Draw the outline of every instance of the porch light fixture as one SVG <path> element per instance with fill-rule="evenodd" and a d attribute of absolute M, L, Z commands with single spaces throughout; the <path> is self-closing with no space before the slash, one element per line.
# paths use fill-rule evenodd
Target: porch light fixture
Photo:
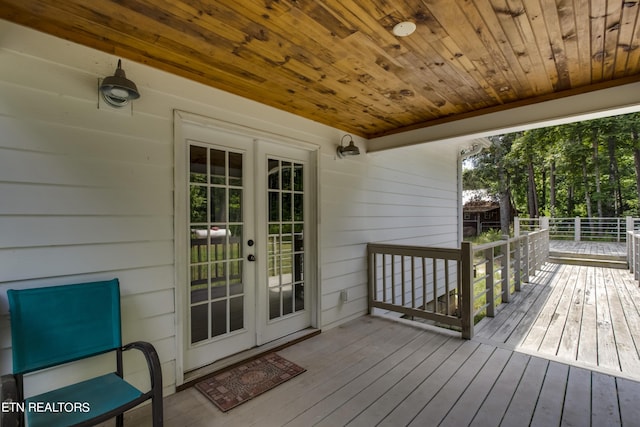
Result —
<path fill-rule="evenodd" d="M 360 154 L 360 150 L 355 144 L 350 134 L 347 134 L 342 137 L 340 145 L 337 148 L 337 154 L 339 158 L 343 158 L 349 156 L 355 156 Z M 343 146 L 343 142 L 345 137 L 349 137 L 350 140 L 348 146 Z"/>
<path fill-rule="evenodd" d="M 104 100 L 111 106 L 119 108 L 126 106 L 130 100 L 137 99 L 140 97 L 138 90 L 134 82 L 126 78 L 125 72 L 121 67 L 121 61 L 119 58 L 117 68 L 113 76 L 105 77 L 102 81 L 99 88 L 101 94 Z"/>

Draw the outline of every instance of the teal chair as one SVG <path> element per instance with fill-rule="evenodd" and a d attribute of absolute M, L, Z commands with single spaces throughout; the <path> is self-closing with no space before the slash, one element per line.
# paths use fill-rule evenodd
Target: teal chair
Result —
<path fill-rule="evenodd" d="M 13 374 L 2 377 L 2 402 L 14 401 L 13 411 L 2 411 L 2 425 L 23 425 L 26 420 L 28 427 L 90 426 L 116 417 L 116 426 L 123 426 L 123 413 L 148 399 L 152 399 L 153 427 L 161 427 L 163 423 L 162 380 L 159 358 L 152 344 L 140 341 L 122 346 L 119 283 L 117 279 L 113 280 L 80 284 L 7 291 L 11 319 Z M 40 370 L 109 352 L 113 352 L 116 359 L 116 371 L 25 399 L 23 376 Z M 151 386 L 149 391 L 143 392 L 134 387 L 123 379 L 123 352 L 131 349 L 139 350 L 144 354 L 149 369 Z"/>

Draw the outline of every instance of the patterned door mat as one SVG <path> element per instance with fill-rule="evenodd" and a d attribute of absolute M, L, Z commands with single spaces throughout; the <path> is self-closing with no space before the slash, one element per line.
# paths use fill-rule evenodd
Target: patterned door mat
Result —
<path fill-rule="evenodd" d="M 283 358 L 275 353 L 270 353 L 199 382 L 194 386 L 220 409 L 225 412 L 249 400 L 306 371 L 307 370 Z"/>

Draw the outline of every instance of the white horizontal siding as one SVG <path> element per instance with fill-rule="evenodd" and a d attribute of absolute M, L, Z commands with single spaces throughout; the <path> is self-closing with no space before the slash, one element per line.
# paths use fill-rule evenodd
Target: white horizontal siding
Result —
<path fill-rule="evenodd" d="M 457 152 L 455 147 L 438 144 L 429 144 L 420 147 L 404 149 L 383 154 L 338 160 L 327 154 L 322 160 L 321 180 L 322 208 L 322 317 L 324 325 L 331 326 L 341 323 L 343 319 L 365 313 L 367 309 L 367 278 L 366 245 L 369 241 L 413 245 L 457 247 L 458 208 L 457 177 Z M 347 291 L 348 298 L 346 302 L 341 301 L 340 295 L 343 290 Z"/>
<path fill-rule="evenodd" d="M 173 181 L 173 111 L 179 109 L 252 129 L 320 145 L 319 172 L 319 212 L 320 250 L 319 317 L 317 326 L 327 329 L 366 312 L 366 242 L 457 246 L 457 147 L 436 143 L 410 149 L 338 160 L 334 150 L 343 132 L 134 63 L 122 62 L 129 78 L 135 80 L 143 96 L 133 104 L 133 115 L 98 109 L 97 78 L 113 73 L 117 58 L 0 21 L 0 151 L 0 372 L 11 371 L 9 325 L 5 289 L 76 283 L 118 277 L 121 281 L 123 341 L 144 340 L 155 344 L 161 359 L 166 393 L 174 390 L 183 344 L 176 339 L 181 321 L 176 306 Z M 126 373 L 142 388 L 147 382 L 143 359 L 127 357 Z M 70 382 L 77 374 L 66 369 L 46 374 L 48 383 Z M 87 373 L 102 370 L 102 361 L 95 367 L 86 366 Z M 348 301 L 340 302 L 340 290 L 348 291 Z"/>

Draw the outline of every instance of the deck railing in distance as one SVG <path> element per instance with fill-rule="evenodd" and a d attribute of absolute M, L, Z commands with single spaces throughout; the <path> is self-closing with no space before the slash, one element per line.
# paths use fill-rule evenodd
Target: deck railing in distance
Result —
<path fill-rule="evenodd" d="M 522 218 L 516 217 L 514 220 L 514 234 L 519 234 L 518 231 L 531 231 L 543 228 L 549 228 L 550 232 L 550 239 L 560 240 L 625 242 L 627 231 L 636 229 L 640 224 L 640 218 L 627 217 L 623 218 L 605 217 L 600 218 L 596 217 L 587 217 L 561 218 L 551 217 L 529 218 Z"/>
<path fill-rule="evenodd" d="M 627 231 L 627 260 L 630 272 L 634 274 L 634 279 L 640 281 L 640 230 L 636 231 Z"/>
<path fill-rule="evenodd" d="M 473 335 L 474 317 L 485 309 L 490 317 L 494 314 L 494 305 L 486 302 L 497 300 L 496 288 L 502 302 L 508 302 L 513 292 L 519 290 L 520 284 L 542 266 L 548 255 L 548 229 L 537 232 L 475 247 L 463 241 L 460 248 L 442 248 L 369 243 L 368 250 L 369 314 L 379 309 L 428 320 L 435 324 L 460 330 L 463 338 L 470 339 Z"/>
<path fill-rule="evenodd" d="M 547 229 L 545 229 L 510 238 L 506 237 L 499 241 L 473 246 L 473 267 L 474 277 L 473 281 L 474 305 L 473 317 L 477 320 L 483 316 L 494 317 L 497 305 L 510 302 L 513 294 L 520 291 L 522 282 L 526 282 L 540 270 L 548 258 L 549 248 L 549 234 Z"/>

